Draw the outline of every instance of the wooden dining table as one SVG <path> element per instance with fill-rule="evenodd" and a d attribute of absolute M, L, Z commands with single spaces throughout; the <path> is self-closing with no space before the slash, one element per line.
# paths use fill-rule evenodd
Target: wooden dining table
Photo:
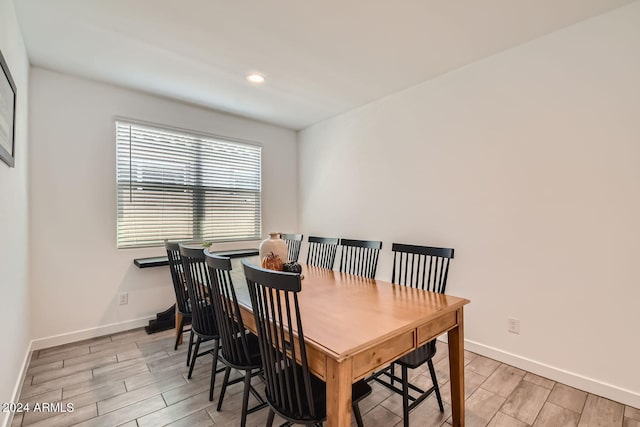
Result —
<path fill-rule="evenodd" d="M 351 425 L 352 410 L 351 403 L 351 387 L 353 383 L 386 366 L 393 361 L 446 332 L 448 337 L 452 415 L 453 426 L 464 426 L 464 373 L 463 306 L 469 303 L 467 299 L 415 289 L 386 282 L 315 267 L 303 265 L 302 289 L 298 296 L 305 337 L 309 368 L 313 373 L 327 383 L 327 425 L 331 427 L 346 427 Z M 232 275 L 244 324 L 247 328 L 256 334 L 256 329 L 249 295 L 240 259 L 232 261 L 233 271 Z M 257 263 L 257 258 L 248 258 L 249 262 Z"/>

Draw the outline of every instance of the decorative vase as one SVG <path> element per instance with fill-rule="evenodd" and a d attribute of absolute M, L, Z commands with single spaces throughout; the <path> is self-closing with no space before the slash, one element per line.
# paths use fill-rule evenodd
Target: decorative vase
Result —
<path fill-rule="evenodd" d="M 270 233 L 270 237 L 259 244 L 259 256 L 261 265 L 265 268 L 276 269 L 279 265 L 279 270 L 282 270 L 282 264 L 288 262 L 288 249 L 285 241 L 280 238 L 280 233 Z M 269 265 L 265 266 L 265 261 Z"/>

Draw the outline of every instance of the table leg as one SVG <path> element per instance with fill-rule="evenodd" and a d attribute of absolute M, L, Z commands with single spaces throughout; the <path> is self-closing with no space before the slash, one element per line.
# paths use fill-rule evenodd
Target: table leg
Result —
<path fill-rule="evenodd" d="M 327 367 L 326 371 L 327 375 L 326 397 L 327 403 L 327 427 L 348 427 L 351 425 L 352 399 L 352 389 L 353 367 L 352 359 L 347 359 L 341 362 L 336 361 L 327 357 Z"/>
<path fill-rule="evenodd" d="M 177 311 L 177 307 L 176 306 L 175 326 L 175 331 L 176 337 L 180 336 L 180 338 L 178 342 L 180 346 L 183 342 L 183 337 L 179 334 L 181 333 L 180 326 L 182 322 L 182 314 Z"/>
<path fill-rule="evenodd" d="M 452 415 L 453 427 L 461 427 L 465 425 L 464 379 L 464 340 L 463 317 L 463 310 L 461 307 L 457 312 L 458 322 L 458 326 L 448 332 L 449 361 L 450 369 L 450 379 L 452 406 Z"/>

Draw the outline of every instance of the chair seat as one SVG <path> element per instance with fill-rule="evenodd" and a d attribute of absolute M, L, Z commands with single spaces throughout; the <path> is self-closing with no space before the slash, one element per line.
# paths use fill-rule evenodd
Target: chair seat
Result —
<path fill-rule="evenodd" d="M 261 367 L 261 356 L 259 346 L 259 342 L 257 336 L 251 333 L 246 333 L 246 338 L 249 360 L 244 357 L 240 359 L 234 358 L 230 351 L 225 351 L 226 346 L 223 346 L 220 357 L 224 360 L 224 363 L 236 369 L 256 369 Z M 234 341 L 232 345 L 239 349 L 242 349 L 242 342 L 241 337 L 237 337 Z M 237 354 L 244 355 L 244 350 L 235 352 Z"/>
<path fill-rule="evenodd" d="M 192 309 L 190 300 L 188 300 L 184 302 L 185 307 L 184 309 L 180 309 L 179 306 L 177 310 L 183 317 L 189 317 L 189 319 L 192 315 Z"/>
<path fill-rule="evenodd" d="M 179 309 L 176 311 L 184 317 L 187 318 L 191 318 L 192 316 L 192 314 L 190 306 L 189 305 L 188 310 L 181 310 Z"/>
<path fill-rule="evenodd" d="M 433 340 L 411 352 L 397 360 L 394 362 L 402 366 L 405 366 L 411 369 L 414 369 L 420 366 L 433 357 L 436 353 L 436 342 L 437 341 Z"/>
<path fill-rule="evenodd" d="M 275 404 L 274 400 L 267 396 L 270 406 L 281 416 L 286 419 L 292 419 L 311 422 L 319 422 L 326 419 L 326 382 L 312 374 L 310 374 L 312 394 L 314 407 L 316 411 L 316 416 L 312 418 L 310 409 L 305 399 L 303 399 L 303 406 L 301 410 L 297 406 L 294 401 L 295 409 L 293 410 L 281 407 Z M 352 403 L 355 404 L 371 393 L 372 389 L 364 380 L 360 380 L 352 385 Z M 290 387 L 295 387 L 293 368 L 289 367 L 286 371 L 281 373 L 278 377 L 277 381 L 282 381 L 285 383 L 289 382 Z M 303 371 L 300 365 L 296 365 L 296 375 L 301 376 Z"/>
<path fill-rule="evenodd" d="M 214 307 L 207 301 L 200 301 L 200 308 L 202 315 L 201 317 L 192 316 L 192 328 L 195 334 L 199 335 L 204 339 L 219 339 L 219 332 L 214 312 Z M 203 322 L 199 321 L 203 317 L 209 320 Z"/>

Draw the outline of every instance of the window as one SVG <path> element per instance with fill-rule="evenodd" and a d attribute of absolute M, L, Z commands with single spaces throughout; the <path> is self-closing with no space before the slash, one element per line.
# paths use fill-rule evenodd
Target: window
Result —
<path fill-rule="evenodd" d="M 117 248 L 127 248 L 163 245 L 163 239 L 178 240 L 187 239 L 201 241 L 229 241 L 259 239 L 261 235 L 261 147 L 194 133 L 116 120 L 117 190 Z"/>

